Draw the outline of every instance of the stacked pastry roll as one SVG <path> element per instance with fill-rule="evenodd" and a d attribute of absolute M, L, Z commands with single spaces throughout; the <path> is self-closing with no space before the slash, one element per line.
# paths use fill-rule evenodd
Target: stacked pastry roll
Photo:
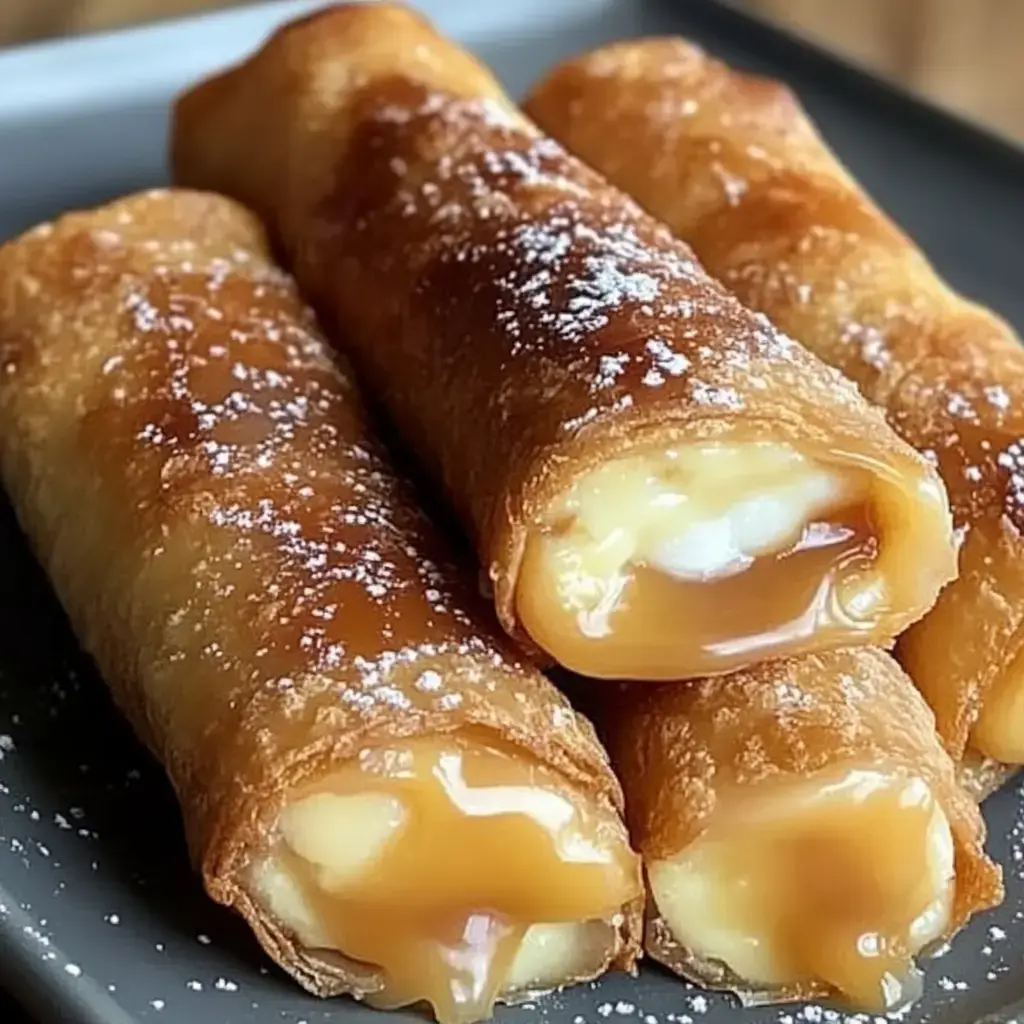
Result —
<path fill-rule="evenodd" d="M 262 229 L 251 215 L 225 198 L 187 192 L 143 194 L 39 228 L 0 248 L 0 466 L 7 492 L 84 645 L 93 655 L 121 709 L 166 768 L 181 804 L 191 852 L 212 897 L 242 913 L 267 951 L 305 987 L 323 996 L 347 991 L 381 1007 L 428 1001 L 442 1022 L 488 1017 L 493 1002 L 595 976 L 611 965 L 628 968 L 636 958 L 641 873 L 620 819 L 621 791 L 591 728 L 540 673 L 517 660 L 390 464 L 344 368 L 332 361 L 291 280 L 271 263 Z"/>
<path fill-rule="evenodd" d="M 914 243 L 872 202 L 825 144 L 792 92 L 783 84 L 734 71 L 682 39 L 653 39 L 617 44 L 565 63 L 536 87 L 527 103 L 528 112 L 552 134 L 638 200 L 693 246 L 704 265 L 739 296 L 852 380 L 871 401 L 884 408 L 895 431 L 937 465 L 947 488 L 961 544 L 958 580 L 944 590 L 935 609 L 900 638 L 899 657 L 935 711 L 941 736 L 954 757 L 1024 764 L 1024 476 L 1024 350 L 1008 324 L 947 286 Z"/>
<path fill-rule="evenodd" d="M 922 698 L 889 655 L 869 647 L 775 661 L 720 678 L 618 693 L 602 715 L 609 751 L 626 792 L 630 833 L 644 859 L 650 894 L 646 947 L 651 956 L 694 982 L 735 991 L 746 1004 L 837 995 L 858 1007 L 879 1010 L 907 1006 L 921 993 L 920 975 L 913 967 L 914 955 L 937 947 L 978 909 L 989 906 L 1001 896 L 998 870 L 984 857 L 978 806 L 958 784 L 952 762 L 936 737 L 933 718 Z"/>
<path fill-rule="evenodd" d="M 330 332 L 428 480 L 446 497 L 475 546 L 504 629 L 538 662 L 582 673 L 625 790 L 627 817 L 650 883 L 645 947 L 653 956 L 702 983 L 773 999 L 835 993 L 871 1008 L 892 1008 L 914 996 L 914 959 L 1001 897 L 1000 872 L 983 854 L 984 828 L 976 805 L 960 787 L 928 707 L 894 660 L 877 649 L 920 619 L 955 572 L 956 544 L 943 487 L 933 464 L 899 439 L 853 385 L 710 278 L 687 245 L 526 120 L 483 67 L 409 10 L 386 3 L 335 7 L 282 29 L 254 57 L 183 96 L 175 112 L 171 160 L 179 183 L 226 192 L 259 212 Z"/>
<path fill-rule="evenodd" d="M 415 455 L 458 512 L 493 586 L 497 614 L 511 635 L 552 661 L 592 677 L 678 679 L 739 668 L 761 658 L 887 640 L 924 614 L 956 567 L 945 495 L 933 467 L 899 440 L 849 383 L 730 296 L 663 227 L 530 125 L 483 67 L 404 7 L 344 5 L 284 28 L 249 62 L 185 95 L 176 109 L 172 161 L 178 181 L 229 193 L 261 213 L 282 245 L 300 282 Z"/>

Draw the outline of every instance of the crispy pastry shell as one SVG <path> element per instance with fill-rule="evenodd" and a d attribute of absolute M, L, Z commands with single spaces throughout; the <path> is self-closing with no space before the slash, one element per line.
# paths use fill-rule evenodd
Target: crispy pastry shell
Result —
<path fill-rule="evenodd" d="M 947 488 L 957 529 L 962 537 L 959 579 L 945 588 L 934 610 L 902 637 L 897 655 L 935 710 L 940 733 L 955 757 L 963 755 L 981 703 L 996 679 L 1024 653 L 1024 349 L 1008 323 L 950 289 L 919 249 L 864 192 L 825 144 L 796 97 L 784 84 L 732 70 L 686 40 L 665 37 L 617 44 L 564 63 L 537 85 L 525 105 L 530 115 L 549 133 L 631 195 L 693 247 L 705 266 L 737 295 L 854 382 L 868 399 L 884 408 L 895 431 L 937 465 Z"/>
<path fill-rule="evenodd" d="M 529 648 L 531 643 L 516 621 L 515 590 L 528 533 L 584 473 L 625 452 L 717 439 L 774 439 L 803 451 L 918 479 L 932 474 L 841 377 L 738 303 L 699 266 L 689 248 L 524 119 L 485 68 L 406 7 L 379 3 L 340 5 L 284 28 L 244 64 L 194 88 L 176 104 L 171 160 L 177 181 L 229 193 L 259 211 L 283 246 L 298 279 L 432 480 L 441 483 L 491 577 L 500 621 Z M 896 608 L 865 641 L 886 642 L 926 609 Z M 951 547 L 935 553 L 936 591 L 954 570 Z"/>
<path fill-rule="evenodd" d="M 344 369 L 332 361 L 292 283 L 270 260 L 262 230 L 251 214 L 220 196 L 180 192 L 142 194 L 35 229 L 0 249 L 0 468 L 13 505 L 85 648 L 93 655 L 119 707 L 165 767 L 179 797 L 191 854 L 212 897 L 244 916 L 266 951 L 305 987 L 320 996 L 377 992 L 384 980 L 374 968 L 310 952 L 260 906 L 246 887 L 246 866 L 266 848 L 286 794 L 376 744 L 432 734 L 467 733 L 548 765 L 599 805 L 621 808 L 621 792 L 590 726 L 540 673 L 519 663 L 388 461 Z M 630 968 L 638 955 L 639 909 L 626 906 L 612 965 Z"/>
<path fill-rule="evenodd" d="M 957 783 L 954 764 L 935 733 L 933 714 L 907 676 L 887 653 L 871 648 L 856 648 L 770 662 L 725 677 L 657 687 L 622 686 L 599 710 L 599 723 L 626 796 L 627 817 L 633 841 L 646 863 L 671 857 L 703 836 L 717 808 L 730 800 L 755 799 L 758 787 L 801 781 L 848 766 L 883 768 L 925 780 L 949 821 L 955 848 L 956 888 L 949 933 L 959 930 L 974 913 L 1000 903 L 1003 893 L 1001 871 L 984 853 L 985 827 L 975 799 Z M 645 944 L 648 954 L 689 979 L 709 987 L 728 989 L 751 1004 L 831 996 L 825 987 L 797 986 L 765 990 L 680 946 L 652 906 L 648 915 Z"/>

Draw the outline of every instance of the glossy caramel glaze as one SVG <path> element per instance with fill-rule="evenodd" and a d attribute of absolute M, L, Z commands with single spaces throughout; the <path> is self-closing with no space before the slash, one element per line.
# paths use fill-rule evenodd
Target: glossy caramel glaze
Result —
<path fill-rule="evenodd" d="M 578 923 L 583 933 L 602 922 L 609 933 L 622 906 L 637 896 L 635 861 L 619 819 L 584 799 L 554 773 L 522 755 L 462 738 L 407 741 L 363 751 L 357 762 L 293 794 L 280 825 L 281 837 L 269 857 L 302 893 L 301 907 L 291 908 L 299 921 L 309 920 L 307 944 L 325 944 L 351 958 L 383 968 L 385 987 L 368 998 L 376 1006 L 395 1007 L 428 1000 L 441 1021 L 470 1021 L 489 1016 L 496 998 L 513 987 L 544 988 L 542 979 L 517 977 L 516 962 L 530 927 Z M 375 825 L 364 858 L 352 863 L 361 821 Z M 382 801 L 386 828 L 368 814 L 367 799 Z M 580 971 L 600 969 L 581 952 Z"/>
<path fill-rule="evenodd" d="M 521 116 L 488 72 L 409 9 L 389 4 L 348 4 L 282 28 L 252 59 L 184 95 L 176 107 L 171 154 L 177 181 L 223 191 L 253 205 L 271 225 L 301 282 L 429 475 L 448 494 L 493 582 L 497 611 L 507 629 L 529 644 L 516 618 L 515 592 L 528 539 L 580 477 L 624 453 L 732 438 L 748 430 L 775 442 L 828 449 L 840 465 L 885 467 L 906 484 L 904 522 L 932 523 L 907 575 L 929 581 L 912 603 L 893 608 L 864 639 L 886 641 L 925 611 L 955 566 L 948 520 L 921 497 L 938 483 L 932 468 L 902 443 L 847 382 L 733 298 L 697 264 L 690 249 Z"/>
<path fill-rule="evenodd" d="M 8 494 L 76 629 L 120 705 L 170 774 L 181 802 L 190 848 L 212 897 L 241 911 L 269 952 L 313 992 L 371 994 L 384 986 L 380 972 L 339 958 L 320 958 L 263 908 L 244 882 L 248 866 L 270 843 L 283 802 L 294 789 L 330 774 L 370 745 L 468 731 L 546 769 L 604 814 L 613 814 L 621 794 L 590 727 L 542 676 L 517 661 L 385 455 L 344 370 L 332 361 L 291 280 L 275 267 L 256 219 L 228 200 L 198 193 L 155 191 L 42 226 L 0 249 L 0 466 Z M 633 962 L 632 918 L 627 907 L 601 964 Z"/>
<path fill-rule="evenodd" d="M 984 854 L 984 825 L 976 804 L 956 781 L 954 765 L 934 732 L 934 717 L 918 692 L 891 657 L 873 648 L 856 648 L 765 663 L 750 670 L 708 680 L 652 687 L 621 685 L 599 711 L 611 758 L 626 793 L 629 830 L 648 867 L 669 861 L 749 815 L 770 815 L 772 797 L 809 794 L 853 769 L 866 768 L 892 779 L 919 779 L 947 821 L 953 844 L 955 882 L 942 936 L 953 934 L 975 913 L 998 903 L 1002 897 L 1001 872 Z M 845 921 L 841 890 L 833 890 L 835 905 L 802 903 L 803 911 L 786 919 L 799 932 L 785 937 L 786 943 L 826 943 L 837 955 L 811 968 L 807 950 L 789 946 L 799 969 L 760 978 L 745 977 L 687 946 L 654 911 L 649 922 L 646 946 L 651 955 L 683 974 L 705 984 L 738 991 L 753 1000 L 832 996 L 840 989 L 874 1004 L 871 969 L 850 958 L 849 936 L 856 921 Z M 914 915 L 917 899 L 894 864 L 875 874 L 869 864 L 897 835 L 890 825 L 881 830 L 863 824 L 863 846 L 840 841 L 851 861 L 851 885 L 858 876 L 870 887 L 888 880 L 907 896 L 906 907 L 879 890 L 864 907 L 878 910 L 877 925 Z M 757 837 L 777 842 L 757 863 L 774 864 L 793 878 L 807 853 L 797 841 L 805 827 L 782 815 L 774 827 L 744 828 L 741 841 L 752 845 Z M 724 858 L 715 863 L 728 875 L 737 865 Z M 712 897 L 728 899 L 729 887 L 709 890 Z M 831 876 L 825 871 L 817 882 L 827 891 Z M 710 926 L 706 913 L 692 924 Z"/>
<path fill-rule="evenodd" d="M 678 680 L 733 670 L 760 659 L 842 641 L 852 635 L 869 636 L 893 607 L 909 604 L 922 581 L 904 572 L 912 549 L 907 537 L 903 488 L 882 473 L 855 472 L 752 438 L 745 443 L 701 446 L 613 461 L 586 475 L 554 510 L 552 520 L 529 538 L 517 587 L 517 611 L 524 628 L 543 649 L 557 653 L 561 664 L 588 677 Z M 915 533 L 913 540 L 924 546 L 930 538 Z"/>
<path fill-rule="evenodd" d="M 933 706 L 943 739 L 958 758 L 972 742 L 988 755 L 1024 760 L 1024 714 L 1004 714 L 1024 690 L 1024 352 L 1009 324 L 949 288 L 921 252 L 860 188 L 823 141 L 797 99 L 784 84 L 732 70 L 683 39 L 666 38 L 620 43 L 566 62 L 535 87 L 525 107 L 541 126 L 634 197 L 692 245 L 704 265 L 742 299 L 859 385 L 866 397 L 884 408 L 894 429 L 938 467 L 947 488 L 961 546 L 959 579 L 945 589 L 935 609 L 900 641 L 899 658 Z M 1001 707 L 972 739 L 971 730 L 991 690 Z"/>
<path fill-rule="evenodd" d="M 947 932 L 955 887 L 954 848 L 948 822 L 925 782 L 881 766 L 838 765 L 807 780 L 767 783 L 722 802 L 702 838 L 670 859 L 648 863 L 647 872 L 657 913 L 676 939 L 706 959 L 718 960 L 737 976 L 764 987 L 827 984 L 839 992 L 845 1002 L 875 1012 L 892 1012 L 917 1000 L 922 984 L 913 959 Z"/>
<path fill-rule="evenodd" d="M 887 608 L 874 606 L 860 623 L 839 602 L 840 583 L 873 578 L 879 540 L 861 507 L 840 510 L 827 522 L 812 521 L 796 542 L 777 554 L 755 558 L 742 572 L 700 581 L 679 580 L 646 564 L 628 565 L 599 588 L 602 596 L 595 609 L 579 610 L 573 590 L 579 586 L 577 560 L 570 551 L 561 563 L 561 580 L 571 580 L 574 586 L 561 591 L 536 549 L 528 545 L 522 576 L 531 580 L 532 594 L 528 604 L 521 591 L 518 607 L 523 625 L 546 650 L 558 651 L 561 665 L 590 677 L 676 680 L 735 670 L 763 658 L 842 641 L 861 626 L 867 633 L 875 616 Z"/>

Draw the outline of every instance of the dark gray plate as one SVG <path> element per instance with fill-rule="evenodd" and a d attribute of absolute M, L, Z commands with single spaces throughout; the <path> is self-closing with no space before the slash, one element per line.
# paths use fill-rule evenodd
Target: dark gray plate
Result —
<path fill-rule="evenodd" d="M 243 927 L 207 901 L 187 866 L 176 806 L 161 773 L 130 736 L 75 640 L 6 508 L 0 503 L 0 969 L 4 983 L 43 1023 L 136 1024 L 144 1020 L 223 1024 L 387 1020 L 344 1000 L 324 1003 L 305 996 L 263 958 Z M 922 243 L 956 284 L 1024 326 L 1024 158 L 1011 147 L 916 104 L 857 72 L 708 0 L 523 0 L 502 4 L 469 0 L 435 0 L 422 4 L 444 27 L 476 48 L 519 93 L 545 68 L 567 54 L 619 36 L 672 31 L 687 33 L 728 59 L 784 77 L 796 86 L 844 158 Z M 249 50 L 274 24 L 313 4 L 276 4 L 70 43 L 48 44 L 0 55 L 0 239 L 62 210 L 163 181 L 162 148 L 168 99 L 190 79 Z M 908 1024 L 967 1024 L 993 1013 L 1010 1020 L 1024 989 L 1024 803 L 1015 785 L 988 803 L 992 853 L 1007 867 L 1008 900 L 1002 909 L 975 922 L 929 970 L 926 999 L 906 1017 Z M 554 1024 L 722 1024 L 739 1010 L 725 997 L 705 995 L 648 968 L 638 981 L 618 976 L 498 1016 L 507 1024 L 547 1017 Z M 748 1024 L 874 1024 L 870 1019 L 812 1006 L 741 1011 Z M 0 1003 L 0 1023 L 14 1013 Z"/>

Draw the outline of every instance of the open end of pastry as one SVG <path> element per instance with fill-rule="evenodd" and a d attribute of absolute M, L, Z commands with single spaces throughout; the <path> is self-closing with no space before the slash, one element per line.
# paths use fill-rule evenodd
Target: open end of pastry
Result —
<path fill-rule="evenodd" d="M 647 864 L 652 897 L 659 913 L 678 944 L 704 958 L 724 962 L 743 982 L 772 988 L 811 982 L 828 984 L 854 1005 L 874 1011 L 893 1010 L 918 997 L 920 984 L 913 957 L 946 933 L 955 889 L 953 840 L 947 818 L 922 779 L 891 775 L 873 768 L 775 789 L 770 797 L 760 789 L 715 818 L 701 838 L 672 858 Z"/>
<path fill-rule="evenodd" d="M 676 679 L 730 671 L 764 658 L 865 641 L 892 616 L 925 609 L 946 577 L 937 578 L 926 553 L 950 549 L 950 525 L 944 493 L 925 478 L 908 482 L 858 465 L 819 462 L 783 443 L 715 443 L 625 457 L 603 465 L 579 481 L 528 539 L 516 597 L 518 617 L 535 642 L 561 664 L 582 674 L 600 678 Z"/>
<path fill-rule="evenodd" d="M 616 950 L 619 913 L 640 891 L 636 860 L 618 817 L 578 793 L 552 771 L 530 760 L 461 738 L 442 737 L 365 750 L 358 761 L 294 796 L 279 818 L 276 846 L 253 870 L 251 882 L 262 904 L 310 950 L 336 951 L 349 959 L 379 968 L 386 980 L 383 989 L 367 1001 L 387 1009 L 427 1001 L 444 1024 L 456 1024 L 488 1018 L 496 999 L 516 993 L 548 989 L 602 972 Z"/>
<path fill-rule="evenodd" d="M 1024 655 L 1018 655 L 1002 670 L 984 696 L 979 709 L 979 714 L 970 736 L 970 746 L 986 757 L 1005 764 L 1024 764 Z"/>

